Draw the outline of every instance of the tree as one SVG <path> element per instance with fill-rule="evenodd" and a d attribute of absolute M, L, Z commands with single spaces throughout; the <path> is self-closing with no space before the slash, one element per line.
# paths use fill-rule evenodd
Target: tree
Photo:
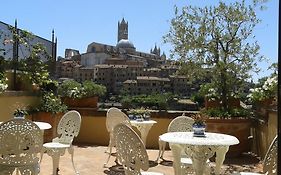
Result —
<path fill-rule="evenodd" d="M 164 43 L 171 43 L 173 47 L 172 53 L 172 57 L 177 58 L 187 63 L 193 62 L 192 63 L 199 66 L 202 71 L 205 70 L 212 73 L 211 80 L 211 85 L 219 96 L 218 98 L 222 101 L 223 110 L 230 110 L 226 103 L 229 98 L 242 91 L 245 80 L 249 79 L 251 71 L 258 71 L 256 62 L 262 60 L 264 57 L 259 55 L 259 51 L 260 47 L 258 43 L 254 41 L 253 30 L 260 21 L 257 17 L 256 14 L 257 1 L 249 5 L 244 1 L 241 1 L 227 4 L 223 2 L 219 2 L 218 6 L 208 6 L 204 7 L 186 6 L 180 10 L 175 6 L 175 16 L 171 21 L 170 31 L 164 37 Z"/>
<path fill-rule="evenodd" d="M 20 59 L 16 58 L 7 58 L 7 60 L 2 56 L 0 54 L 0 72 L 4 72 L 10 69 L 15 69 L 21 71 L 20 75 L 29 80 L 31 84 L 35 84 L 42 87 L 52 82 L 50 78 L 48 68 L 49 68 L 48 64 L 52 61 L 51 56 L 47 51 L 47 49 L 44 44 L 36 41 L 36 37 L 31 33 L 27 31 L 19 29 L 15 27 L 8 25 L 5 33 L 0 31 L 0 53 L 5 55 L 12 49 L 6 49 L 4 46 L 8 44 L 10 45 L 14 45 L 15 48 L 20 48 L 22 55 Z M 43 63 L 43 59 L 47 61 Z M 16 53 L 16 51 L 13 51 L 13 54 Z M 16 86 L 18 85 L 13 85 Z"/>

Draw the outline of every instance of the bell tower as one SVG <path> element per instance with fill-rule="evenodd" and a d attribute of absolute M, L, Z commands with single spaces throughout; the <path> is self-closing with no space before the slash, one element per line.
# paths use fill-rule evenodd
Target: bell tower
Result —
<path fill-rule="evenodd" d="M 122 39 L 128 40 L 128 21 L 127 23 L 124 19 L 124 17 L 120 23 L 118 20 L 118 38 L 117 42 L 118 42 Z"/>

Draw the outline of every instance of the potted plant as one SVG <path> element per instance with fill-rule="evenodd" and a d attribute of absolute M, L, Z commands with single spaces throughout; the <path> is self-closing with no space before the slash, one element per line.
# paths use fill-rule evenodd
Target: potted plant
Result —
<path fill-rule="evenodd" d="M 250 109 L 238 108 L 233 108 L 227 111 L 226 111 L 222 108 L 216 107 L 218 108 L 214 108 L 202 109 L 200 112 L 209 117 L 206 120 L 207 126 L 206 130 L 209 132 L 213 132 L 226 134 L 234 136 L 238 139 L 240 143 L 237 145 L 231 146 L 228 153 L 227 152 L 227 156 L 231 157 L 235 157 L 240 155 L 244 152 L 250 151 L 250 142 L 249 137 L 251 134 L 252 121 L 249 117 L 253 115 L 251 110 Z"/>
<path fill-rule="evenodd" d="M 48 63 L 44 62 L 42 58 L 49 60 L 51 58 L 46 49 L 41 43 L 37 43 L 32 45 L 32 49 L 30 51 L 30 55 L 28 55 L 25 59 L 21 59 L 17 64 L 18 64 L 18 70 L 22 71 L 18 75 L 18 79 L 17 84 L 17 88 L 23 90 L 27 90 L 38 91 L 43 85 L 49 81 L 50 81 L 50 77 L 48 69 Z"/>
<path fill-rule="evenodd" d="M 39 105 L 31 109 L 30 112 L 32 115 L 32 120 L 35 121 L 42 121 L 51 124 L 52 128 L 49 130 L 44 132 L 44 140 L 45 142 L 53 140 L 51 139 L 55 137 L 56 137 L 57 132 L 56 131 L 58 123 L 63 115 L 67 110 L 67 105 L 63 104 L 59 96 L 55 95 L 54 92 L 50 91 L 44 91 L 41 95 Z"/>
<path fill-rule="evenodd" d="M 106 88 L 91 81 L 84 81 L 82 84 L 74 80 L 66 80 L 60 84 L 58 88 L 58 92 L 61 96 L 63 101 L 67 106 L 72 107 L 85 107 L 96 108 L 97 106 L 98 96 L 101 96 L 105 94 L 106 90 Z"/>
<path fill-rule="evenodd" d="M 28 111 L 24 108 L 18 108 L 14 111 L 13 116 L 14 114 L 14 118 L 25 118 L 26 115 L 28 115 Z"/>
<path fill-rule="evenodd" d="M 250 89 L 250 94 L 247 96 L 250 102 L 254 105 L 256 109 L 261 108 L 267 108 L 271 106 L 278 106 L 276 105 L 277 95 L 277 89 L 278 83 L 277 74 L 272 74 L 271 76 L 260 79 L 261 83 L 257 85 L 257 87 L 253 89 Z"/>
<path fill-rule="evenodd" d="M 150 111 L 146 109 L 145 110 L 142 106 L 142 108 L 138 109 L 129 110 L 128 113 L 130 119 L 140 121 L 149 120 L 150 116 Z"/>
<path fill-rule="evenodd" d="M 193 126 L 192 124 L 194 136 L 200 137 L 204 137 L 205 136 L 206 122 L 205 124 L 206 118 L 206 116 L 202 114 L 199 113 L 192 116 L 192 117 L 194 120 Z"/>

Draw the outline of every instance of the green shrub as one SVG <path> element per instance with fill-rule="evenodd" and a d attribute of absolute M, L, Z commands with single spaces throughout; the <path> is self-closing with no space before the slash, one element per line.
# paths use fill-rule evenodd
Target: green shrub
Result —
<path fill-rule="evenodd" d="M 41 98 L 40 101 L 39 106 L 32 110 L 34 112 L 50 112 L 55 114 L 56 113 L 62 112 L 66 112 L 67 108 L 67 106 L 63 104 L 60 98 L 53 93 L 51 92 L 47 92 L 49 93 L 43 93 Z"/>
<path fill-rule="evenodd" d="M 91 81 L 84 81 L 82 85 L 82 96 L 85 97 L 99 96 L 103 96 L 106 92 L 106 87 L 102 85 L 97 84 Z"/>
<path fill-rule="evenodd" d="M 209 108 L 211 109 L 207 109 L 201 110 L 202 113 L 212 118 L 234 118 L 232 117 L 241 118 L 246 118 L 252 115 L 251 111 L 247 109 L 241 108 L 232 108 L 228 111 L 222 109 L 224 108 Z"/>
<path fill-rule="evenodd" d="M 164 93 L 166 94 L 158 94 L 146 95 L 128 96 L 124 96 L 121 100 L 122 105 L 127 108 L 136 108 L 143 107 L 153 109 L 167 109 L 169 101 L 171 101 L 172 97 L 173 96 L 169 93 Z"/>
<path fill-rule="evenodd" d="M 84 81 L 82 84 L 74 80 L 65 80 L 65 81 L 61 83 L 61 84 L 58 88 L 58 92 L 62 97 L 77 98 L 89 97 L 96 96 L 103 96 L 106 92 L 106 87 L 102 85 L 97 84 L 91 81 Z"/>
<path fill-rule="evenodd" d="M 81 92 L 82 86 L 80 83 L 74 80 L 66 80 L 62 82 L 58 87 L 58 94 L 63 97 L 76 98 L 81 98 L 82 96 Z"/>

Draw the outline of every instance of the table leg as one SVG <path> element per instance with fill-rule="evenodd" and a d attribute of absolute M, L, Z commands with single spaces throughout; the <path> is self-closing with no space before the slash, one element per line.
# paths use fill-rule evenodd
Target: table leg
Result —
<path fill-rule="evenodd" d="M 220 147 L 216 148 L 216 162 L 215 173 L 216 175 L 220 174 L 221 168 L 222 165 L 225 159 L 225 156 L 228 150 L 229 150 L 229 146 L 218 146 Z"/>
<path fill-rule="evenodd" d="M 140 131 L 141 137 L 142 140 L 145 146 L 146 146 L 146 139 L 150 129 L 151 129 L 151 128 L 153 124 L 147 124 L 145 125 L 132 125 L 134 126 Z"/>
<path fill-rule="evenodd" d="M 203 175 L 203 173 L 211 173 L 208 171 L 206 171 L 206 164 L 207 160 L 213 156 L 215 152 L 216 151 L 212 149 L 212 146 L 189 146 L 185 149 L 185 153 L 186 151 L 187 155 L 189 155 L 192 160 L 192 165 L 196 175 Z"/>
<path fill-rule="evenodd" d="M 170 148 L 172 152 L 173 156 L 173 162 L 174 174 L 177 175 L 181 175 L 181 165 L 180 161 L 182 149 L 179 145 L 174 144 L 170 144 Z"/>

